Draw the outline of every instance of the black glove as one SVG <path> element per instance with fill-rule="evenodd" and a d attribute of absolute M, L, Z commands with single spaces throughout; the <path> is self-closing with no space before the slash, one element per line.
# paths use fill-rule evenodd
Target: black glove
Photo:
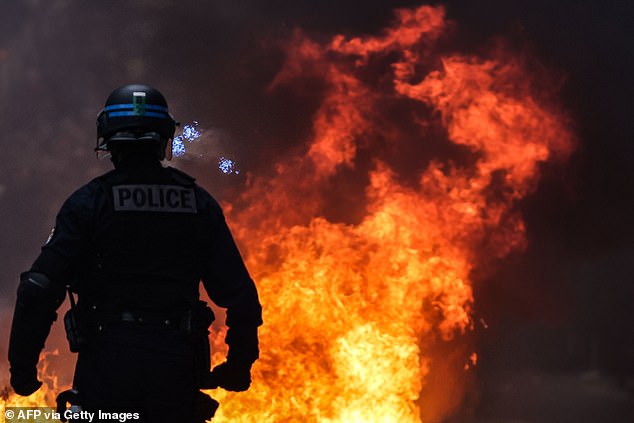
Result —
<path fill-rule="evenodd" d="M 194 398 L 194 413 L 195 417 L 193 421 L 205 421 L 211 420 L 214 416 L 220 404 L 215 400 L 202 392 L 197 391 Z"/>
<path fill-rule="evenodd" d="M 42 384 L 37 378 L 37 370 L 35 366 L 28 370 L 18 369 L 11 367 L 11 376 L 10 383 L 16 393 L 22 396 L 29 396 L 39 389 Z"/>
<path fill-rule="evenodd" d="M 238 392 L 245 391 L 250 387 L 251 381 L 251 376 L 250 372 L 252 363 L 229 360 L 213 368 L 209 376 L 210 380 L 210 385 L 214 387 L 221 387 L 229 391 L 233 391 Z"/>

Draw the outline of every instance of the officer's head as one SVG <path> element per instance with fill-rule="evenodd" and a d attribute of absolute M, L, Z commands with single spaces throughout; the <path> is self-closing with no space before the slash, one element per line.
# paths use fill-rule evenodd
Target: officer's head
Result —
<path fill-rule="evenodd" d="M 146 85 L 124 85 L 113 91 L 107 99 L 104 108 L 99 114 L 97 120 L 97 143 L 95 151 L 105 151 L 110 152 L 116 165 L 116 158 L 129 154 L 154 155 L 160 160 L 171 157 L 171 143 L 177 123 L 169 113 L 167 103 L 163 95 L 156 89 Z"/>

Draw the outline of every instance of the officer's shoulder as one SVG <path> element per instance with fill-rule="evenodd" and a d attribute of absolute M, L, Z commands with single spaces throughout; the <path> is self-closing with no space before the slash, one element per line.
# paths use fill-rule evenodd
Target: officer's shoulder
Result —
<path fill-rule="evenodd" d="M 199 185 L 195 183 L 196 179 L 190 175 L 178 169 L 171 167 L 165 167 L 165 169 L 175 181 L 181 185 L 190 186 L 194 188 L 197 193 L 197 196 L 201 197 L 205 199 L 209 198 L 215 202 L 212 196 L 203 188 Z"/>
<path fill-rule="evenodd" d="M 97 181 L 98 177 L 81 186 L 68 196 L 62 207 L 63 210 L 91 207 L 94 205 L 95 200 L 99 195 L 100 187 Z"/>
<path fill-rule="evenodd" d="M 207 211 L 211 211 L 222 216 L 222 208 L 216 200 L 206 189 L 195 183 L 196 179 L 183 171 L 170 167 L 164 167 L 171 175 L 173 179 L 181 185 L 189 186 L 193 188 L 196 193 L 196 197 L 199 210 Z"/>
<path fill-rule="evenodd" d="M 97 177 L 87 184 L 93 187 L 104 187 L 104 185 L 116 185 L 124 181 L 129 177 L 128 173 L 123 171 L 119 169 L 113 169 Z"/>
<path fill-rule="evenodd" d="M 169 166 L 164 169 L 169 172 L 170 176 L 178 183 L 181 185 L 187 185 L 191 186 L 195 184 L 196 179 L 188 174 L 178 169 Z"/>
<path fill-rule="evenodd" d="M 212 195 L 205 189 L 199 185 L 196 184 L 194 187 L 196 192 L 197 201 L 199 202 L 200 208 L 214 211 L 216 213 L 222 214 L 222 210 L 220 205 Z"/>

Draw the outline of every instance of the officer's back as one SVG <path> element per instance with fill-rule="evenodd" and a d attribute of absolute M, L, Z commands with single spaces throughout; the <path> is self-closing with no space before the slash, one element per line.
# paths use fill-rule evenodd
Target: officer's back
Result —
<path fill-rule="evenodd" d="M 215 404 L 198 389 L 218 387 L 241 392 L 249 387 L 251 365 L 258 357 L 257 327 L 261 324 L 261 309 L 255 287 L 242 261 L 217 202 L 190 177 L 180 171 L 161 166 L 176 126 L 161 93 L 146 85 L 129 85 L 113 91 L 99 116 L 97 150 L 109 153 L 115 169 L 85 185 L 68 198 L 58 214 L 54 232 L 29 271 L 22 274 L 13 322 L 9 352 L 13 387 L 20 395 L 28 395 L 39 388 L 35 365 L 67 287 L 71 301 L 77 293 L 79 300 L 64 318 L 72 351 L 79 351 L 74 383 L 82 406 L 89 410 L 141 411 L 148 422 L 171 421 L 198 422 L 210 417 Z M 226 362 L 209 371 L 209 347 L 206 331 L 213 319 L 213 312 L 199 299 L 198 286 L 201 280 L 213 301 L 227 309 L 229 355 Z"/>

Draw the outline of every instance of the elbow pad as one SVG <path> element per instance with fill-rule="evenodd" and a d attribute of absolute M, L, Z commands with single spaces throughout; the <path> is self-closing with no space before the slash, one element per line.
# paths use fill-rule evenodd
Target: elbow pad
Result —
<path fill-rule="evenodd" d="M 65 295 L 65 287 L 52 281 L 44 274 L 33 272 L 26 272 L 21 274 L 21 279 L 18 290 L 11 331 L 8 355 L 12 370 L 29 369 L 37 364 L 39 354 L 49 333 L 51 325 L 56 318 L 55 312 L 64 299 Z"/>
<path fill-rule="evenodd" d="M 42 311 L 55 311 L 61 304 L 64 300 L 65 294 L 65 286 L 51 281 L 45 274 L 34 272 L 23 272 L 20 277 L 20 282 L 17 293 L 17 302 L 18 306 L 30 308 L 35 308 Z"/>

